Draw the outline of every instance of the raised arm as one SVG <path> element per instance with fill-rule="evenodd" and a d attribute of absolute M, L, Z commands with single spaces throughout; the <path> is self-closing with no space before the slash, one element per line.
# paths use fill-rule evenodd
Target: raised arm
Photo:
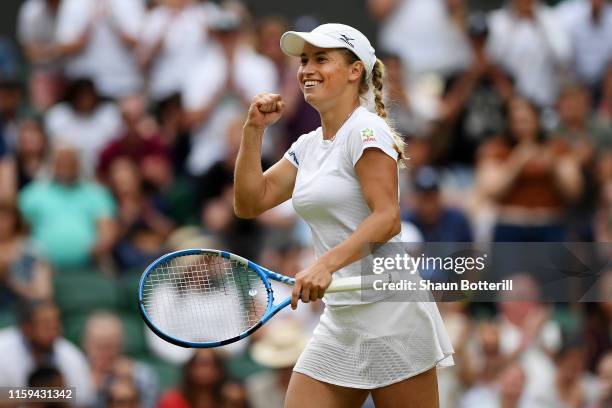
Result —
<path fill-rule="evenodd" d="M 284 158 L 278 162 L 264 173 L 261 166 L 261 152 L 263 136 L 265 128 L 273 124 L 281 117 L 285 105 L 279 94 L 259 94 L 252 101 L 244 127 L 242 140 L 236 163 L 234 179 L 234 210 L 236 215 L 241 218 L 253 218 L 283 202 L 291 197 L 297 173 L 296 168 Z"/>

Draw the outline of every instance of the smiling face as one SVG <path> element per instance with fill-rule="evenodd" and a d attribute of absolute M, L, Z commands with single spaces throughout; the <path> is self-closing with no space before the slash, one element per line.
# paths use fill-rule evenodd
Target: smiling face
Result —
<path fill-rule="evenodd" d="M 328 110 L 344 98 L 357 98 L 359 93 L 358 89 L 364 68 L 363 63 L 359 61 L 349 64 L 345 51 L 338 49 L 327 49 L 316 47 L 310 44 L 306 43 L 300 59 L 300 64 L 297 75 L 299 85 L 307 102 L 320 112 Z"/>

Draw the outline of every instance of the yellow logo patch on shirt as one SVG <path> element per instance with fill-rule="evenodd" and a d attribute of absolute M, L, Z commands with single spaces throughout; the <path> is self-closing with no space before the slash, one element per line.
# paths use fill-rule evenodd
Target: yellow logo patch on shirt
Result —
<path fill-rule="evenodd" d="M 362 142 L 365 144 L 366 143 L 375 142 L 376 140 L 375 133 L 374 135 L 374 130 L 371 128 L 364 128 L 366 129 L 362 129 L 360 133 L 361 133 Z"/>

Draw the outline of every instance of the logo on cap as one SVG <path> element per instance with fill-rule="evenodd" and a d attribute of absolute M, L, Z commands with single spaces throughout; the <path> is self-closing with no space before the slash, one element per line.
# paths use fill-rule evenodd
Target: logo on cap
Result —
<path fill-rule="evenodd" d="M 350 42 L 355 40 L 353 39 L 355 38 L 350 38 L 346 35 L 345 34 L 341 34 L 339 39 L 348 45 L 352 48 L 354 48 L 354 45 Z"/>

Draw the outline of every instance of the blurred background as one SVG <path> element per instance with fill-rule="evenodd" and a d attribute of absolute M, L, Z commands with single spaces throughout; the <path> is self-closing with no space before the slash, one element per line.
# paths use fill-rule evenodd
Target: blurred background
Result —
<path fill-rule="evenodd" d="M 612 225 L 612 4 L 605 0 L 536 1 L 397 0 L 281 2 L 204 2 L 192 0 L 3 0 L 0 9 L 0 386 L 76 386 L 79 407 L 281 407 L 292 367 L 318 320 L 323 304 L 302 305 L 242 342 L 221 349 L 193 351 L 168 345 L 144 328 L 135 302 L 139 277 L 148 262 L 167 251 L 192 247 L 224 248 L 291 276 L 313 261 L 309 228 L 297 218 L 289 201 L 254 220 L 237 220 L 232 211 L 232 175 L 249 99 L 261 91 L 282 93 L 288 110 L 279 123 L 266 131 L 262 166 L 271 166 L 300 135 L 320 126 L 318 114 L 304 102 L 295 78 L 298 62 L 283 55 L 278 46 L 281 34 L 288 29 L 309 30 L 326 21 L 352 24 L 368 35 L 387 68 L 385 91 L 392 124 L 407 141 L 408 166 L 400 175 L 404 238 L 411 242 L 466 242 L 481 246 L 496 242 L 611 242 Z M 514 274 L 528 300 L 517 302 L 501 298 L 495 303 L 438 303 L 454 345 L 456 366 L 438 371 L 442 407 L 612 407 L 612 269 L 602 275 L 598 287 L 600 303 L 539 303 L 537 283 L 529 274 Z"/>

